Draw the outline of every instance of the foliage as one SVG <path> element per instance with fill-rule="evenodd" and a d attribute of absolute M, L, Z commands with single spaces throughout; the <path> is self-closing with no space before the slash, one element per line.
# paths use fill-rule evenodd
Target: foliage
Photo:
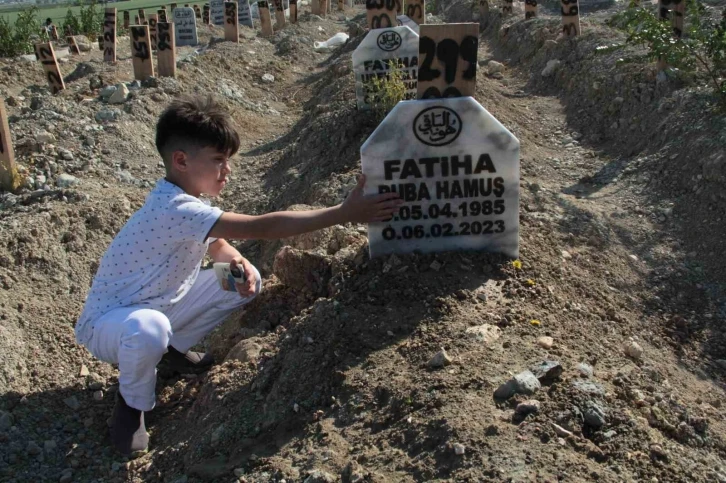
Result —
<path fill-rule="evenodd" d="M 81 29 L 80 23 L 78 18 L 74 15 L 73 11 L 69 8 L 66 14 L 66 16 L 62 24 L 61 30 L 58 35 L 64 36 L 68 30 L 69 26 L 72 33 L 76 34 L 80 33 Z"/>
<path fill-rule="evenodd" d="M 392 66 L 386 75 L 381 77 L 375 76 L 366 84 L 366 90 L 371 108 L 380 121 L 393 109 L 398 102 L 404 99 L 407 90 L 404 79 L 404 72 L 400 69 Z"/>
<path fill-rule="evenodd" d="M 652 59 L 658 59 L 673 67 L 688 71 L 696 71 L 701 70 L 706 72 L 715 91 L 726 107 L 726 16 L 718 22 L 706 16 L 696 0 L 688 0 L 687 17 L 689 21 L 685 27 L 682 38 L 675 36 L 670 22 L 661 21 L 650 9 L 632 6 L 615 21 L 620 24 L 628 31 L 628 43 L 643 45 L 648 48 L 648 56 Z"/>
<path fill-rule="evenodd" d="M 86 36 L 90 39 L 95 39 L 97 36 L 102 34 L 103 13 L 95 7 L 97 6 L 97 0 L 92 0 L 87 6 L 81 6 L 78 17 L 73 13 L 72 9 L 68 9 L 62 27 L 62 32 L 64 36 L 69 25 L 74 35 L 78 34 L 82 34 Z"/>
<path fill-rule="evenodd" d="M 13 26 L 6 18 L 0 18 L 0 56 L 5 57 L 12 57 L 33 52 L 33 40 L 37 40 L 40 29 L 37 17 L 38 8 L 33 6 L 20 11 Z"/>

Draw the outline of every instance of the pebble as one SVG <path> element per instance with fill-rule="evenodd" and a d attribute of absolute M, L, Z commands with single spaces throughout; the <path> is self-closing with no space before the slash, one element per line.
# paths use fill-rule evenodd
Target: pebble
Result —
<path fill-rule="evenodd" d="M 88 389 L 92 391 L 97 391 L 103 388 L 105 384 L 105 379 L 97 373 L 89 373 L 86 380 Z"/>
<path fill-rule="evenodd" d="M 56 450 L 57 446 L 57 443 L 53 440 L 46 440 L 44 443 L 44 449 L 45 453 L 51 453 Z"/>
<path fill-rule="evenodd" d="M 242 477 L 245 473 L 245 472 L 244 468 L 235 468 L 233 471 L 234 476 L 238 478 Z"/>
<path fill-rule="evenodd" d="M 99 402 L 103 400 L 103 398 L 104 394 L 102 390 L 98 390 L 93 392 L 93 400 Z"/>
<path fill-rule="evenodd" d="M 537 340 L 537 344 L 541 347 L 548 350 L 552 348 L 554 341 L 552 337 L 548 336 L 542 336 Z"/>
<path fill-rule="evenodd" d="M 72 476 L 73 474 L 72 469 L 68 468 L 62 471 L 59 479 L 59 483 L 70 483 L 72 480 Z"/>
<path fill-rule="evenodd" d="M 606 416 L 605 411 L 602 406 L 598 403 L 589 400 L 586 407 L 583 412 L 583 416 L 586 424 L 592 427 L 596 428 L 600 428 L 606 424 Z"/>
<path fill-rule="evenodd" d="M 490 75 L 497 73 L 499 73 L 503 71 L 505 67 L 502 63 L 492 60 L 488 62 L 487 67 L 487 73 Z"/>
<path fill-rule="evenodd" d="M 453 446 L 454 451 L 456 455 L 464 455 L 465 453 L 465 446 L 459 443 L 454 443 Z"/>
<path fill-rule="evenodd" d="M 109 104 L 121 104 L 125 103 L 128 97 L 129 93 L 129 88 L 124 84 L 122 83 L 117 85 L 117 89 L 113 93 L 108 99 Z"/>
<path fill-rule="evenodd" d="M 80 408 L 80 404 L 76 397 L 75 396 L 71 396 L 63 400 L 63 401 L 69 408 L 73 410 L 77 410 Z"/>
<path fill-rule="evenodd" d="M 578 372 L 579 372 L 582 377 L 588 377 L 588 378 L 593 376 L 594 372 L 593 368 L 589 365 L 585 363 L 579 363 L 577 367 Z"/>
<path fill-rule="evenodd" d="M 31 455 L 37 455 L 41 453 L 42 449 L 34 441 L 30 441 L 27 446 L 26 448 L 26 452 Z"/>
<path fill-rule="evenodd" d="M 466 334 L 487 345 L 491 344 L 500 338 L 501 334 L 501 330 L 499 327 L 488 324 L 484 324 L 482 325 L 470 327 L 466 329 Z"/>
<path fill-rule="evenodd" d="M 553 59 L 548 61 L 545 67 L 541 72 L 541 76 L 546 78 L 552 76 L 557 68 L 561 63 L 561 61 L 557 59 Z"/>
<path fill-rule="evenodd" d="M 40 132 L 36 134 L 35 138 L 37 143 L 42 144 L 55 143 L 56 141 L 56 137 L 51 133 L 47 131 L 40 131 Z"/>
<path fill-rule="evenodd" d="M 435 260 L 430 264 L 430 268 L 435 271 L 439 271 L 442 267 L 443 265 L 439 262 L 436 260 Z"/>
<path fill-rule="evenodd" d="M 561 253 L 562 258 L 565 259 L 571 259 L 572 257 L 572 256 L 568 251 L 564 250 L 562 250 Z"/>
<path fill-rule="evenodd" d="M 66 149 L 60 148 L 58 152 L 60 156 L 63 160 L 72 161 L 74 158 L 72 152 Z"/>
<path fill-rule="evenodd" d="M 102 89 L 101 89 L 100 93 L 99 93 L 102 98 L 107 99 L 113 95 L 117 89 L 118 88 L 114 85 L 110 85 L 112 86 L 107 86 Z"/>
<path fill-rule="evenodd" d="M 63 173 L 56 178 L 56 186 L 60 188 L 69 188 L 81 182 L 79 179 L 67 173 Z"/>
<path fill-rule="evenodd" d="M 243 339 L 234 346 L 229 352 L 225 360 L 227 361 L 236 360 L 243 362 L 255 362 L 261 353 L 262 347 L 250 339 Z"/>
<path fill-rule="evenodd" d="M 520 394 L 531 395 L 541 388 L 541 384 L 535 375 L 529 371 L 523 371 L 505 383 L 498 387 L 494 394 L 495 399 L 507 399 L 511 397 L 515 394 Z"/>
<path fill-rule="evenodd" d="M 98 111 L 95 116 L 95 119 L 97 122 L 112 121 L 116 120 L 122 112 L 117 109 L 111 109 L 105 108 Z"/>
<path fill-rule="evenodd" d="M 529 414 L 539 412 L 541 405 L 540 401 L 532 399 L 533 400 L 527 400 L 522 402 L 518 404 L 515 410 L 516 413 L 525 416 Z"/>
<path fill-rule="evenodd" d="M 0 430 L 4 430 L 2 431 L 8 430 L 12 427 L 13 423 L 13 418 L 10 414 L 10 413 L 0 410 Z"/>
<path fill-rule="evenodd" d="M 554 423 L 551 423 L 554 430 L 557 435 L 563 438 L 567 438 L 574 435 L 573 434 L 573 433 L 558 425 Z"/>
<path fill-rule="evenodd" d="M 262 75 L 262 81 L 266 83 L 273 83 L 275 80 L 274 76 L 268 73 Z"/>
<path fill-rule="evenodd" d="M 88 376 L 90 372 L 89 371 L 88 367 L 84 364 L 82 364 L 80 369 L 79 374 L 80 377 L 84 377 Z"/>
<path fill-rule="evenodd" d="M 559 362 L 555 361 L 544 361 L 531 367 L 530 370 L 536 377 L 540 383 L 545 383 L 553 381 L 559 378 L 563 372 L 563 368 Z"/>
<path fill-rule="evenodd" d="M 631 340 L 626 342 L 623 349 L 626 355 L 634 359 L 641 359 L 643 352 L 643 348 L 636 342 Z"/>
<path fill-rule="evenodd" d="M 427 365 L 431 368 L 441 368 L 451 364 L 452 360 L 443 348 L 439 352 L 434 355 Z"/>

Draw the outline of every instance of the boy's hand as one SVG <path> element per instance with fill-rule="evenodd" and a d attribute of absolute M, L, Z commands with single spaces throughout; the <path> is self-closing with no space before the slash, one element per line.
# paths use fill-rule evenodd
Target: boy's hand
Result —
<path fill-rule="evenodd" d="M 257 276 L 255 270 L 253 270 L 251 265 L 248 260 L 241 256 L 233 258 L 230 262 L 230 268 L 233 269 L 237 266 L 244 274 L 246 279 L 246 283 L 236 283 L 236 289 L 239 295 L 246 298 L 255 295 L 257 283 Z"/>
<path fill-rule="evenodd" d="M 397 193 L 387 193 L 371 195 L 364 195 L 363 190 L 366 179 L 365 175 L 361 175 L 358 180 L 358 184 L 352 191 L 343 203 L 341 209 L 346 222 L 367 223 L 385 221 L 389 220 L 395 212 L 397 212 L 403 202 Z"/>

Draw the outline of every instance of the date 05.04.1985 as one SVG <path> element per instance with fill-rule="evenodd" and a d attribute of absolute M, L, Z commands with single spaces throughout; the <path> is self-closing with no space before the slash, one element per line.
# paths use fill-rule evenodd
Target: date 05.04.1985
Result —
<path fill-rule="evenodd" d="M 427 227 L 422 225 L 406 225 L 402 227 L 396 227 L 388 226 L 382 230 L 382 238 L 387 241 L 406 239 L 415 239 L 449 237 L 456 236 L 487 235 L 505 232 L 505 224 L 503 220 L 483 220 L 485 221 L 461 222 L 456 227 L 453 223 L 434 224 Z"/>
<path fill-rule="evenodd" d="M 505 211 L 505 204 L 503 199 L 497 200 L 471 201 L 458 204 L 446 203 L 442 205 L 435 204 L 431 204 L 425 209 L 420 205 L 405 205 L 400 208 L 398 214 L 393 216 L 392 221 L 422 220 L 444 218 L 452 218 L 485 215 L 502 215 Z"/>

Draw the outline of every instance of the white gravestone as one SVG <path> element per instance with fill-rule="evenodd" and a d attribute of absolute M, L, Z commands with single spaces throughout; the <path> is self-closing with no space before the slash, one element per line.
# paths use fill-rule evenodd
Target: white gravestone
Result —
<path fill-rule="evenodd" d="M 392 69 L 400 69 L 403 75 L 403 80 L 406 85 L 406 92 L 405 99 L 416 99 L 417 91 L 418 58 L 419 48 L 419 36 L 407 26 L 370 30 L 366 36 L 353 53 L 352 58 L 356 82 L 356 94 L 358 109 L 369 109 L 371 101 L 367 88 L 373 78 L 378 77 L 386 77 Z"/>
<path fill-rule="evenodd" d="M 225 19 L 224 0 L 210 0 L 210 19 L 212 24 L 220 26 L 224 25 Z"/>
<path fill-rule="evenodd" d="M 406 15 L 399 15 L 396 17 L 398 26 L 406 26 L 412 29 L 416 34 L 420 34 L 420 29 L 419 25 Z"/>
<path fill-rule="evenodd" d="M 177 7 L 173 12 L 173 19 L 175 31 L 175 41 L 176 47 L 185 46 L 193 46 L 198 44 L 197 30 L 196 25 L 196 16 L 194 10 L 188 7 Z"/>
<path fill-rule="evenodd" d="M 254 27 L 250 5 L 248 0 L 238 0 L 238 21 L 239 25 L 245 25 L 253 28 Z"/>
<path fill-rule="evenodd" d="M 368 230 L 371 258 L 394 253 L 453 251 L 458 250 L 481 250 L 503 253 L 514 258 L 518 257 L 519 228 L 518 224 L 519 192 L 519 141 L 472 97 L 402 101 L 394 108 L 361 147 L 362 170 L 366 177 L 365 194 L 396 191 L 405 202 L 390 221 L 369 224 Z"/>

